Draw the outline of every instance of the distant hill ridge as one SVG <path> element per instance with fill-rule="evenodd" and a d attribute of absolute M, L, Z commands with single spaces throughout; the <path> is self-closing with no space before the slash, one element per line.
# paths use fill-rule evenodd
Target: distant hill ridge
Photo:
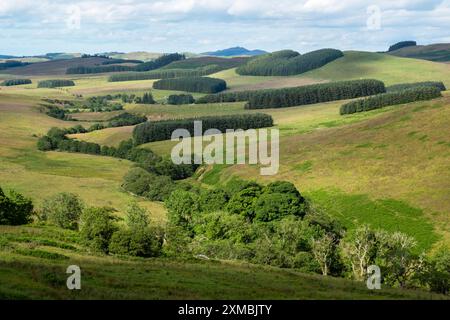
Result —
<path fill-rule="evenodd" d="M 226 49 L 209 52 L 202 53 L 203 55 L 216 56 L 228 57 L 233 56 L 253 56 L 262 55 L 268 53 L 267 51 L 257 49 L 255 50 L 249 50 L 245 48 L 241 47 L 234 47 Z"/>
<path fill-rule="evenodd" d="M 421 45 L 409 46 L 403 47 L 399 49 L 388 52 L 389 54 L 401 57 L 421 59 L 426 60 L 438 62 L 446 62 L 450 61 L 450 43 L 438 43 L 440 44 Z"/>

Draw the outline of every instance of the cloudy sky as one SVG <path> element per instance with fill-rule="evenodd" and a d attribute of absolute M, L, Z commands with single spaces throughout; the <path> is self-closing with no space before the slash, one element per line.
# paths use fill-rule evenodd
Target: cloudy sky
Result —
<path fill-rule="evenodd" d="M 93 53 L 110 51 L 201 52 L 235 46 L 272 51 L 289 48 L 304 52 L 325 47 L 331 47 L 340 49 L 385 50 L 389 44 L 402 40 L 416 40 L 422 44 L 450 42 L 450 0 L 383 0 L 379 1 L 351 0 L 116 0 L 0 0 L 0 54 L 29 55 L 51 52 L 80 52 Z"/>

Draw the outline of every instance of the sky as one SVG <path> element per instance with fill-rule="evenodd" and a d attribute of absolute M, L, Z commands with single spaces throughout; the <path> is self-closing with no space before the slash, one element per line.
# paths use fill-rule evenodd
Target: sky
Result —
<path fill-rule="evenodd" d="M 402 40 L 415 40 L 420 44 L 450 42 L 450 0 L 382 0 L 378 1 L 352 0 L 155 0 L 0 0 L 0 54 L 21 55 L 35 55 L 50 52 L 80 52 L 85 53 L 146 51 L 153 52 L 203 52 L 237 46 L 270 51 L 293 49 L 302 53 L 322 48 L 333 48 L 348 50 L 384 51 L 389 45 Z"/>

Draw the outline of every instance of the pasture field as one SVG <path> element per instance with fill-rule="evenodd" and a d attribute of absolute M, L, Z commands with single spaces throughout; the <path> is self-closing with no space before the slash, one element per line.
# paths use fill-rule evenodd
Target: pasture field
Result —
<path fill-rule="evenodd" d="M 143 299 L 227 299 L 420 299 L 446 299 L 445 296 L 413 290 L 405 290 L 384 288 L 380 290 L 368 290 L 363 283 L 335 278 L 327 278 L 317 275 L 303 274 L 296 271 L 229 261 L 204 261 L 196 259 L 184 260 L 157 258 L 147 259 L 110 257 L 90 254 L 78 245 L 77 233 L 55 228 L 35 226 L 13 227 L 0 226 L 0 279 L 2 283 L 0 290 L 0 298 L 5 299 Z M 66 270 L 68 264 L 83 265 L 83 279 L 82 290 L 69 291 L 65 286 Z"/>
<path fill-rule="evenodd" d="M 61 75 L 56 78 L 74 79 L 76 85 L 70 88 L 40 89 L 36 87 L 38 80 L 55 78 L 57 67 L 47 75 L 39 66 L 31 69 L 33 84 L 0 89 L 0 186 L 5 190 L 14 189 L 32 199 L 38 208 L 46 197 L 62 191 L 78 194 L 88 205 L 113 207 L 120 218 L 132 199 L 150 211 L 151 222 L 157 225 L 166 223 L 166 210 L 161 202 L 152 202 L 129 194 L 121 188 L 123 177 L 134 164 L 129 161 L 115 158 L 74 153 L 37 151 L 36 141 L 52 127 L 71 127 L 78 124 L 88 127 L 95 121 L 104 121 L 124 111 L 105 113 L 81 112 L 72 116 L 80 121 L 63 121 L 47 116 L 38 106 L 42 98 L 76 99 L 80 95 L 87 97 L 120 93 L 142 94 L 150 91 L 158 102 L 154 105 L 124 104 L 125 111 L 145 115 L 152 121 L 167 119 L 263 112 L 271 115 L 280 133 L 280 172 L 274 177 L 260 177 L 258 166 L 236 165 L 204 166 L 190 181 L 213 187 L 238 177 L 265 183 L 275 180 L 289 180 L 316 206 L 336 217 L 351 233 L 358 225 L 365 224 L 391 231 L 400 231 L 415 237 L 418 243 L 417 252 L 429 252 L 441 245 L 450 243 L 450 141 L 448 128 L 450 121 L 450 93 L 445 91 L 443 97 L 435 100 L 388 107 L 372 111 L 343 116 L 339 115 L 339 107 L 347 101 L 333 102 L 279 109 L 244 110 L 245 102 L 176 106 L 162 104 L 168 95 L 181 92 L 152 89 L 153 80 L 121 82 L 107 82 L 108 75 Z M 151 299 L 347 299 L 439 299 L 444 297 L 419 291 L 387 289 L 371 292 L 361 283 L 263 266 L 227 261 L 182 260 L 161 258 L 139 259 L 92 254 L 79 245 L 78 235 L 70 231 L 35 224 L 18 227 L 0 226 L 0 298 L 69 299 L 95 298 L 126 299 L 146 298 Z M 420 60 L 401 58 L 385 54 L 350 51 L 341 58 L 321 68 L 299 76 L 281 77 L 238 76 L 233 68 L 210 76 L 227 80 L 229 90 L 247 90 L 286 87 L 349 79 L 372 78 L 384 81 L 386 85 L 427 80 L 443 81 L 450 88 L 450 65 Z M 131 137 L 134 125 L 94 131 L 69 137 L 115 147 Z M 86 280 L 80 293 L 68 292 L 62 285 L 68 263 L 85 265 Z M 159 141 L 140 146 L 167 157 L 175 142 Z M 0 79 L 8 79 L 10 75 L 0 75 Z"/>

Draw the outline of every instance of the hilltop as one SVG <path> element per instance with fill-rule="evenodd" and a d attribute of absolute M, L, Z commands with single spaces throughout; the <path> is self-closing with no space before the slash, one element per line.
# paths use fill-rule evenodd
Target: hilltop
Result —
<path fill-rule="evenodd" d="M 442 44 L 420 45 L 414 46 L 410 46 L 393 51 L 388 53 L 395 56 L 411 58 L 420 59 L 439 62 L 446 62 L 450 61 L 450 43 L 440 43 Z"/>
<path fill-rule="evenodd" d="M 245 48 L 241 47 L 234 47 L 226 49 L 209 52 L 202 53 L 203 55 L 214 56 L 230 57 L 233 56 L 256 56 L 265 54 L 268 52 L 261 50 L 258 49 L 254 50 L 249 50 Z"/>

